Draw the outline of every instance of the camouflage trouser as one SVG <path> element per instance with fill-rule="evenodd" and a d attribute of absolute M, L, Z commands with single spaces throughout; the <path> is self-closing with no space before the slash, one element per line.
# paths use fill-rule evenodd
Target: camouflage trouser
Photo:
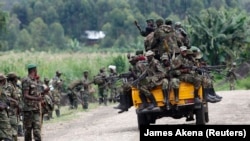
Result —
<path fill-rule="evenodd" d="M 115 98 L 117 94 L 117 88 L 115 87 L 111 87 L 110 89 L 110 93 L 109 100 L 115 102 Z"/>
<path fill-rule="evenodd" d="M 178 89 L 180 85 L 180 80 L 177 78 L 172 78 L 170 84 L 171 82 L 171 87 L 175 89 Z"/>
<path fill-rule="evenodd" d="M 87 109 L 88 108 L 88 104 L 89 92 L 85 90 L 86 91 L 83 91 L 79 94 L 81 94 L 81 99 L 83 103 L 82 105 L 84 109 Z"/>
<path fill-rule="evenodd" d="M 12 136 L 15 138 L 13 139 L 17 141 L 17 137 L 18 123 L 17 115 L 12 115 L 8 116 L 10 117 L 10 122 L 12 129 Z"/>
<path fill-rule="evenodd" d="M 98 90 L 99 94 L 98 92 L 99 99 L 99 103 L 100 105 L 103 101 L 106 106 L 107 102 L 108 90 L 109 89 L 103 88 L 98 88 Z"/>
<path fill-rule="evenodd" d="M 179 81 L 189 82 L 187 83 L 192 83 L 193 84 L 195 89 L 199 89 L 201 85 L 202 79 L 202 77 L 200 75 L 196 74 L 184 74 L 180 75 L 179 79 L 181 80 Z"/>
<path fill-rule="evenodd" d="M 6 120 L 0 120 L 0 139 L 1 141 L 4 140 L 2 141 L 8 140 L 6 139 L 12 140 L 12 131 L 11 127 L 10 122 L 7 118 Z"/>
<path fill-rule="evenodd" d="M 24 117 L 23 121 L 24 131 L 25 134 L 24 139 L 26 141 L 31 141 L 32 139 L 32 131 L 33 129 L 33 134 L 34 140 L 41 141 L 41 114 L 39 110 L 35 110 L 37 111 L 24 111 L 23 113 Z"/>
<path fill-rule="evenodd" d="M 169 85 L 169 83 L 168 79 L 163 79 L 162 82 L 162 89 L 168 89 Z"/>
<path fill-rule="evenodd" d="M 231 80 L 233 79 L 229 80 L 230 90 L 234 90 L 235 88 L 235 80 Z"/>
<path fill-rule="evenodd" d="M 204 76 L 202 80 L 203 87 L 206 88 L 213 88 L 213 80 L 211 78 Z"/>

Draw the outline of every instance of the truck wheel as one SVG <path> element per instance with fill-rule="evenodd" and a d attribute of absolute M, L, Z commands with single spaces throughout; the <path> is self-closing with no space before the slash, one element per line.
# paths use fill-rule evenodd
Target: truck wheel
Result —
<path fill-rule="evenodd" d="M 209 121 L 209 113 L 207 112 L 205 112 L 205 122 L 208 123 Z"/>
<path fill-rule="evenodd" d="M 202 104 L 200 109 L 197 109 L 195 113 L 196 115 L 196 125 L 205 125 L 205 110 L 203 104 Z"/>
<path fill-rule="evenodd" d="M 139 131 L 141 126 L 145 126 L 150 124 L 147 118 L 146 114 L 141 114 L 137 113 L 137 117 L 138 127 Z"/>

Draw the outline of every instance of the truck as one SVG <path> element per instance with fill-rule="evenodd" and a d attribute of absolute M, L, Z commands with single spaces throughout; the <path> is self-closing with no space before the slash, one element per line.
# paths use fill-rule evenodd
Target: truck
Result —
<path fill-rule="evenodd" d="M 164 97 L 161 86 L 158 86 L 151 90 L 151 92 L 154 96 L 157 102 L 157 106 L 161 109 L 157 111 L 153 111 L 141 112 L 138 109 L 142 103 L 142 102 L 139 96 L 139 91 L 136 87 L 132 87 L 132 101 L 134 108 L 135 106 L 137 116 L 138 128 L 142 126 L 153 124 L 155 124 L 157 119 L 158 119 L 166 117 L 171 117 L 175 119 L 185 118 L 189 119 L 193 117 L 196 117 L 192 120 L 195 120 L 196 125 L 204 125 L 209 122 L 208 103 L 205 98 L 203 87 L 200 87 L 199 92 L 198 90 L 199 97 L 202 102 L 200 108 L 195 108 L 194 105 L 194 86 L 190 83 L 185 82 L 181 82 L 180 84 L 179 91 L 179 100 L 175 102 L 175 98 L 173 89 L 170 90 L 169 95 L 169 101 L 171 106 L 170 109 L 166 108 L 165 102 L 164 101 Z"/>

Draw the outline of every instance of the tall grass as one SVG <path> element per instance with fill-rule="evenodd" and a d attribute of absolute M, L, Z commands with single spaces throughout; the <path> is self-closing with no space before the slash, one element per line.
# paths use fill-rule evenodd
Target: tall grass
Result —
<path fill-rule="evenodd" d="M 97 74 L 100 68 L 104 67 L 108 68 L 108 66 L 112 64 L 114 58 L 120 55 L 126 58 L 126 54 L 118 53 L 111 53 L 107 52 L 103 53 L 83 53 L 79 52 L 75 53 L 61 53 L 39 52 L 28 52 L 30 51 L 16 53 L 18 52 L 5 52 L 0 54 L 1 62 L 0 68 L 0 72 L 6 74 L 9 72 L 14 71 L 21 77 L 27 76 L 27 72 L 26 65 L 30 63 L 34 63 L 37 64 L 38 73 L 41 79 L 45 77 L 51 78 L 54 77 L 56 71 L 59 70 L 63 73 L 62 78 L 67 84 L 73 80 L 78 79 L 82 77 L 82 73 L 85 69 L 89 71 L 91 77 Z"/>

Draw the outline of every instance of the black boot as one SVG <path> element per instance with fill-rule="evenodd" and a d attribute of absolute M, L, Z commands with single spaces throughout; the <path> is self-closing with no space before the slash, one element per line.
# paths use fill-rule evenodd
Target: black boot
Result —
<path fill-rule="evenodd" d="M 213 87 L 211 88 L 209 88 L 209 89 L 212 95 L 213 94 L 217 99 L 221 100 L 223 98 L 217 94 L 216 93 Z"/>
<path fill-rule="evenodd" d="M 149 95 L 148 97 L 151 103 L 150 104 L 147 108 L 149 110 L 160 110 L 160 109 L 157 105 L 157 103 L 154 96 L 153 95 L 154 94 Z"/>
<path fill-rule="evenodd" d="M 163 89 L 163 92 L 165 105 L 168 111 L 170 108 L 169 95 L 168 90 L 167 89 Z"/>
<path fill-rule="evenodd" d="M 99 98 L 99 104 L 100 106 L 103 102 L 103 98 Z"/>
<path fill-rule="evenodd" d="M 60 117 L 60 110 L 55 110 L 57 118 L 58 117 Z"/>
<path fill-rule="evenodd" d="M 179 89 L 177 88 L 172 89 L 174 90 L 175 102 L 179 102 Z"/>
<path fill-rule="evenodd" d="M 208 88 L 204 88 L 204 95 L 207 102 L 214 103 L 216 102 L 214 98 L 216 97 L 214 95 L 213 97 L 210 93 L 209 95 L 209 89 Z"/>
<path fill-rule="evenodd" d="M 119 106 L 120 111 L 118 111 L 118 113 L 122 113 L 126 111 L 128 111 L 128 109 L 126 105 L 127 105 L 126 102 L 126 95 L 125 94 L 121 94 L 120 97 L 120 108 Z"/>
<path fill-rule="evenodd" d="M 139 106 L 138 110 L 141 111 L 147 108 L 148 106 L 148 104 L 146 96 L 144 94 L 140 93 L 139 96 L 142 102 L 143 103 Z"/>
<path fill-rule="evenodd" d="M 201 107 L 202 102 L 201 101 L 198 94 L 198 89 L 195 89 L 194 92 L 194 99 L 195 109 L 200 109 Z"/>

